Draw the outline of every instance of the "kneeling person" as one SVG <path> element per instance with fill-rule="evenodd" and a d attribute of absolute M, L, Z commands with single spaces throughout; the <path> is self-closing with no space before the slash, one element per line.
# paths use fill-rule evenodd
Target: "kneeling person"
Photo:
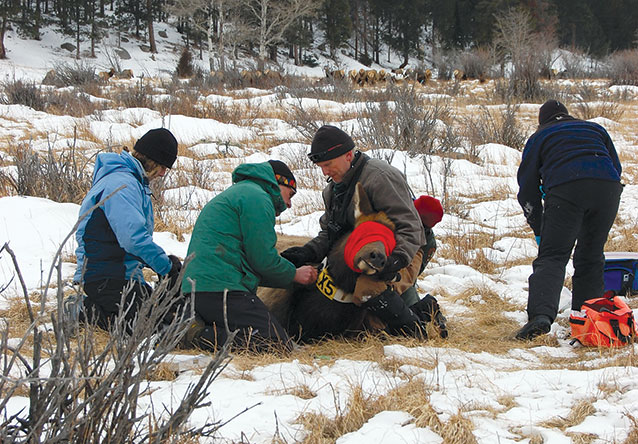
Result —
<path fill-rule="evenodd" d="M 307 265 L 297 268 L 289 261 L 281 257 L 275 247 L 277 240 L 275 229 L 275 218 L 291 205 L 291 200 L 296 192 L 296 180 L 289 168 L 282 161 L 272 160 L 268 162 L 253 164 L 242 164 L 233 171 L 233 185 L 212 199 L 204 208 L 197 219 L 187 253 L 195 255 L 188 265 L 182 283 L 182 290 L 187 295 L 194 291 L 195 311 L 201 324 L 201 329 L 195 333 L 194 345 L 204 348 L 213 349 L 224 344 L 227 338 L 224 314 L 226 308 L 229 331 L 240 330 L 233 346 L 248 348 L 255 351 L 265 351 L 276 345 L 291 350 L 292 342 L 285 330 L 256 295 L 258 286 L 286 288 L 294 282 L 304 285 L 313 283 L 317 276 L 316 268 Z M 226 307 L 224 307 L 224 290 L 228 290 Z"/>

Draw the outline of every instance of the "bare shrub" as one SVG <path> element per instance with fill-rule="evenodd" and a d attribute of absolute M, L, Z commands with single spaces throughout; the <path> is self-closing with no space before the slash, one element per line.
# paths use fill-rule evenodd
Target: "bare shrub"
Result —
<path fill-rule="evenodd" d="M 169 288 L 167 279 L 160 282 L 150 296 L 141 302 L 137 316 L 131 323 L 124 316 L 127 309 L 124 302 L 104 344 L 102 332 L 88 322 L 79 329 L 77 323 L 63 314 L 65 307 L 59 252 L 49 273 L 58 268 L 57 313 L 46 313 L 47 288 L 42 291 L 40 310 L 32 307 L 25 289 L 24 296 L 32 321 L 17 346 L 9 346 L 6 326 L 0 330 L 1 365 L 0 392 L 0 438 L 3 443 L 43 443 L 58 442 L 75 443 L 98 442 L 178 442 L 212 434 L 221 425 L 217 421 L 197 429 L 188 426 L 186 422 L 193 411 L 206 405 L 203 401 L 211 384 L 229 362 L 227 345 L 212 359 L 196 383 L 191 385 L 179 406 L 155 412 L 140 408 L 139 401 L 147 390 L 158 368 L 184 337 L 192 319 L 191 309 L 176 307 L 178 287 Z M 11 398 L 28 387 L 28 407 L 10 415 L 7 408 Z M 6 243 L 0 250 L 6 250 L 16 262 L 15 256 Z"/>
<path fill-rule="evenodd" d="M 359 100 L 359 95 L 358 90 L 354 88 L 353 84 L 347 76 L 343 78 L 335 77 L 327 77 L 319 83 L 302 78 L 293 78 L 288 87 L 279 90 L 279 94 L 283 96 L 288 95 L 294 98 L 302 99 L 303 98 L 312 99 L 331 100 L 343 103 L 353 102 Z"/>
<path fill-rule="evenodd" d="M 599 95 L 596 89 L 584 82 L 578 84 L 576 97 L 577 101 L 572 107 L 576 116 L 585 120 L 592 119 L 598 117 L 602 117 L 617 121 L 622 117 L 624 110 L 621 105 L 608 94 Z"/>
<path fill-rule="evenodd" d="M 90 84 L 97 84 L 98 81 L 96 76 L 95 67 L 81 61 L 76 61 L 72 64 L 64 63 L 55 64 L 54 69 L 55 75 L 53 80 L 53 84 L 58 87 L 75 86 L 86 86 Z"/>
<path fill-rule="evenodd" d="M 285 118 L 286 122 L 295 127 L 304 138 L 309 142 L 310 142 L 319 128 L 330 121 L 327 116 L 324 115 L 314 107 L 304 107 L 304 100 L 301 98 L 298 98 L 293 102 L 281 106 L 285 113 Z"/>
<path fill-rule="evenodd" d="M 7 188 L 19 195 L 43 197 L 60 202 L 71 202 L 80 203 L 83 197 L 91 186 L 91 171 L 87 166 L 91 159 L 83 158 L 78 152 L 75 145 L 76 137 L 68 148 L 58 153 L 54 153 L 51 146 L 44 155 L 35 151 L 30 145 L 22 144 L 9 148 L 9 153 L 13 156 L 15 169 L 13 173 L 0 171 L 0 181 Z"/>
<path fill-rule="evenodd" d="M 102 103 L 92 100 L 89 95 L 83 92 L 64 90 L 51 90 L 47 91 L 43 91 L 42 94 L 46 101 L 46 112 L 51 114 L 62 115 L 68 115 L 78 117 L 82 117 L 93 114 L 96 111 L 106 109 L 107 104 L 103 102 Z"/>
<path fill-rule="evenodd" d="M 589 57 L 585 54 L 581 53 L 576 50 L 573 50 L 568 52 L 566 51 L 561 54 L 562 63 L 564 68 L 562 72 L 556 74 L 557 76 L 563 78 L 579 79 L 588 78 L 600 78 L 607 74 L 602 72 L 602 68 Z"/>
<path fill-rule="evenodd" d="M 630 49 L 616 52 L 610 56 L 608 64 L 609 68 L 609 72 L 608 76 L 612 84 L 625 85 L 638 85 L 638 49 Z"/>
<path fill-rule="evenodd" d="M 3 104 L 17 104 L 24 105 L 39 111 L 44 111 L 46 106 L 46 101 L 39 87 L 33 82 L 24 82 L 21 80 L 2 82 L 2 90 L 4 94 L 2 101 Z"/>
<path fill-rule="evenodd" d="M 484 80 L 493 76 L 493 68 L 496 62 L 495 52 L 492 48 L 480 47 L 461 52 L 458 57 L 460 65 L 460 67 L 468 78 Z"/>
<path fill-rule="evenodd" d="M 205 100 L 199 107 L 199 111 L 198 116 L 202 118 L 214 119 L 220 122 L 235 124 L 243 126 L 253 126 L 255 122 L 261 115 L 261 105 L 255 101 L 249 100 L 238 103 L 217 98 L 213 100 Z"/>
<path fill-rule="evenodd" d="M 433 66 L 436 70 L 438 74 L 438 79 L 443 80 L 448 80 L 452 79 L 454 70 L 459 68 L 460 64 L 458 60 L 458 56 L 457 52 L 453 51 L 448 52 L 442 51 L 437 51 L 433 56 Z"/>
<path fill-rule="evenodd" d="M 391 164 L 396 150 L 405 152 L 412 157 L 421 156 L 428 174 L 428 191 L 433 192 L 434 188 L 432 169 L 432 155 L 439 154 L 439 148 L 436 144 L 437 138 L 441 137 L 446 133 L 441 133 L 441 123 L 450 119 L 450 108 L 448 102 L 443 100 L 436 100 L 426 104 L 416 91 L 414 85 L 389 86 L 388 92 L 393 98 L 393 102 L 370 102 L 366 104 L 367 116 L 358 116 L 360 136 L 363 145 L 373 150 L 387 150 L 383 152 L 375 151 L 371 152 L 373 157 L 382 157 Z"/>
<path fill-rule="evenodd" d="M 506 104 L 508 105 L 497 114 L 490 111 L 486 106 L 482 105 L 478 107 L 478 111 L 464 118 L 462 121 L 463 128 L 462 133 L 469 142 L 469 148 L 467 152 L 469 159 L 475 162 L 479 162 L 480 152 L 479 146 L 489 143 L 496 143 L 508 146 L 518 150 L 522 150 L 525 140 L 525 135 L 516 117 L 519 105 Z"/>
<path fill-rule="evenodd" d="M 554 36 L 540 35 L 533 32 L 531 15 L 521 8 L 514 8 L 496 15 L 497 33 L 495 41 L 498 46 L 512 65 L 512 71 L 509 76 L 509 96 L 526 99 L 537 99 L 543 94 L 539 81 L 542 73 L 548 73 L 551 66 L 551 55 L 556 46 Z"/>
<path fill-rule="evenodd" d="M 152 107 L 152 94 L 153 92 L 151 86 L 141 77 L 138 82 L 133 86 L 120 89 L 119 88 L 115 94 L 115 100 L 118 104 L 128 108 L 134 108 L 139 107 L 148 108 Z"/>

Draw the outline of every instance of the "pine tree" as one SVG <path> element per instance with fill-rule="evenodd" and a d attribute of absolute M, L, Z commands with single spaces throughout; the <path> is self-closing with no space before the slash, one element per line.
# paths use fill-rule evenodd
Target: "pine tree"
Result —
<path fill-rule="evenodd" d="M 350 16 L 350 6 L 348 0 L 326 0 L 321 8 L 319 24 L 320 28 L 324 31 L 325 37 L 325 42 L 329 45 L 331 57 L 335 56 L 336 52 L 348 39 L 351 35 L 352 31 L 352 22 Z"/>

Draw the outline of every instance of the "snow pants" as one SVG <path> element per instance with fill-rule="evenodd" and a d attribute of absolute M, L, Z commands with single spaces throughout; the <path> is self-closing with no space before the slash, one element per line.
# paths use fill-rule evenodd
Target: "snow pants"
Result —
<path fill-rule="evenodd" d="M 121 279 L 104 279 L 86 283 L 83 286 L 86 297 L 83 302 L 84 306 L 84 317 L 83 321 L 91 321 L 101 328 L 108 330 L 118 314 L 123 290 L 127 285 L 131 284 L 132 288 L 127 293 L 125 299 L 125 307 L 130 307 L 125 314 L 125 318 L 128 322 L 132 321 L 137 313 L 140 304 L 142 300 L 150 295 L 152 291 L 151 287 L 136 281 L 133 282 Z"/>
<path fill-rule="evenodd" d="M 564 284 L 565 268 L 575 244 L 573 263 L 575 271 L 572 280 L 572 310 L 579 310 L 585 300 L 602 296 L 604 287 L 604 246 L 617 213 L 623 186 L 617 182 L 592 179 L 582 179 L 557 186 L 548 191 L 545 199 L 541 229 L 541 238 L 538 255 L 533 264 L 533 273 L 529 278 L 529 290 L 527 310 L 529 319 L 541 314 L 555 320 L 559 307 L 560 294 Z"/>
<path fill-rule="evenodd" d="M 229 331 L 240 330 L 233 343 L 234 347 L 247 349 L 259 352 L 277 349 L 292 350 L 293 342 L 277 319 L 271 314 L 266 306 L 255 294 L 239 291 L 228 291 L 226 306 Z M 223 292 L 195 292 L 195 310 L 208 326 L 205 339 L 207 339 L 213 349 L 224 344 L 228 337 L 225 326 L 224 315 Z"/>

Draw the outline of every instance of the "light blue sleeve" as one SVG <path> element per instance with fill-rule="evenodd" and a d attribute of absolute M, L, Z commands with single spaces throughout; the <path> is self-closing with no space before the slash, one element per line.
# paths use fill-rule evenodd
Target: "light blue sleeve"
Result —
<path fill-rule="evenodd" d="M 171 270 L 171 262 L 162 248 L 153 241 L 152 207 L 143 187 L 135 181 L 127 181 L 125 188 L 117 192 L 102 205 L 107 219 L 120 245 L 127 253 L 136 257 L 154 270 L 157 274 L 164 275 Z M 122 184 L 113 182 L 105 187 L 104 195 L 107 195 Z"/>

